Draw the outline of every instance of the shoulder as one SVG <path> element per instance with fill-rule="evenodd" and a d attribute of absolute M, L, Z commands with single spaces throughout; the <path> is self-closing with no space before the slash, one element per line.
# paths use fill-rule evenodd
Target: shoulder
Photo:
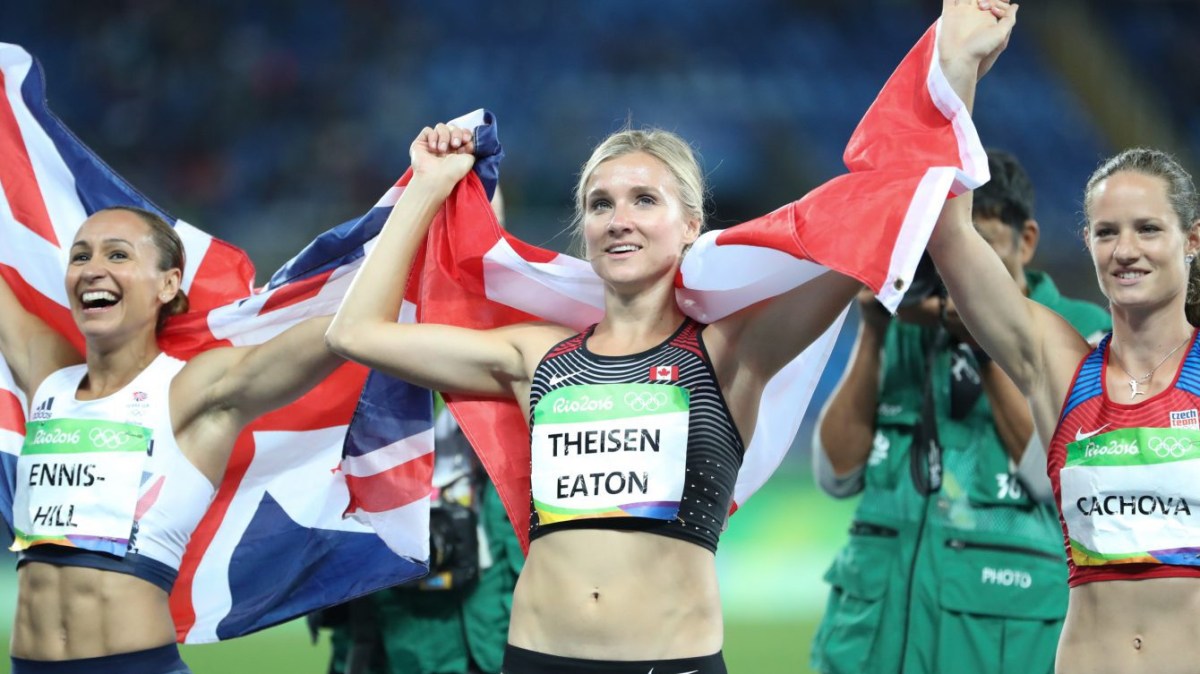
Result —
<path fill-rule="evenodd" d="M 216 347 L 199 353 L 185 361 L 172 358 L 170 359 L 180 364 L 175 377 L 188 379 L 201 379 L 227 367 L 251 347 Z"/>
<path fill-rule="evenodd" d="M 138 376 L 138 380 L 143 382 L 143 386 L 153 388 L 169 387 L 174 389 L 176 380 L 188 364 L 188 362 L 169 355 L 164 352 L 159 354 Z"/>
<path fill-rule="evenodd" d="M 61 367 L 49 373 L 43 380 L 42 385 L 54 385 L 66 381 L 77 380 L 87 372 L 87 364 L 82 362 Z M 77 383 L 77 381 L 72 381 L 72 383 Z"/>
<path fill-rule="evenodd" d="M 177 375 L 188 365 L 189 361 L 180 359 L 163 352 L 152 362 L 148 369 L 161 373 L 169 377 L 173 377 Z"/>
<path fill-rule="evenodd" d="M 83 363 L 77 363 L 56 369 L 37 382 L 33 383 L 32 390 L 28 392 L 30 402 L 43 395 L 57 394 L 58 391 L 65 389 L 69 390 L 77 387 L 87 371 L 87 365 Z"/>
<path fill-rule="evenodd" d="M 208 398 L 208 394 L 221 379 L 237 365 L 238 361 L 252 347 L 218 347 L 199 353 L 184 362 L 170 357 L 168 363 L 176 368 L 171 379 L 171 396 L 174 403 L 186 398 L 196 404 L 203 404 Z"/>

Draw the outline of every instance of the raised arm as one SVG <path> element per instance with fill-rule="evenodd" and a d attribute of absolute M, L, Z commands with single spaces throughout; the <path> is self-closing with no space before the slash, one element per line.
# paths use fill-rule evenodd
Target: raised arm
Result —
<path fill-rule="evenodd" d="M 1088 349 L 1086 341 L 1064 320 L 1054 312 L 1025 297 L 991 247 L 975 229 L 971 219 L 971 198 L 969 194 L 947 201 L 929 244 L 928 249 L 963 321 L 979 344 L 1004 370 L 1027 397 L 1043 392 L 1056 403 L 1062 399 L 1057 392 L 1046 391 L 1040 387 L 1046 382 L 1063 380 L 1060 371 L 1064 371 L 1068 380 L 1079 359 Z"/>
<path fill-rule="evenodd" d="M 83 358 L 69 342 L 38 317 L 25 310 L 4 278 L 0 275 L 0 351 L 12 372 L 17 384 L 27 396 L 31 396 L 46 377 L 58 369 L 83 362 Z"/>
<path fill-rule="evenodd" d="M 329 375 L 345 361 L 326 347 L 323 335 L 332 319 L 328 316 L 307 319 L 259 345 L 214 349 L 195 356 L 182 371 L 173 385 L 181 395 L 173 395 L 173 402 L 184 396 L 196 399 L 196 413 L 229 412 L 239 429 L 253 419 L 296 400 Z"/>
<path fill-rule="evenodd" d="M 1074 332 L 1056 315 L 1025 297 L 987 243 L 975 230 L 971 215 L 972 198 L 969 194 L 947 201 L 929 243 L 928 248 L 964 322 L 980 345 L 1008 374 L 1023 393 L 1032 395 L 1047 367 L 1046 352 L 1058 352 L 1048 341 L 1064 339 L 1059 333 L 1065 324 L 1069 334 Z M 987 20 L 988 15 L 959 0 L 945 0 L 939 50 L 943 72 L 969 111 L 973 105 L 976 80 L 985 72 L 1005 46 L 1014 23 L 1018 6 L 992 0 L 993 10 L 1002 14 L 999 19 Z M 1065 358 L 1073 366 L 1078 358 Z"/>
<path fill-rule="evenodd" d="M 325 337 L 331 349 L 347 358 L 408 381 L 440 391 L 501 396 L 514 396 L 514 382 L 527 379 L 527 366 L 519 346 L 534 327 L 520 326 L 490 331 L 480 331 L 442 325 L 397 323 L 407 281 L 415 258 L 433 218 L 457 182 L 471 169 L 474 161 L 471 132 L 442 124 L 433 129 L 425 128 L 411 146 L 413 176 L 392 211 L 374 247 L 365 260 Z"/>
<path fill-rule="evenodd" d="M 731 350 L 735 361 L 751 375 L 738 374 L 739 378 L 767 379 L 799 354 L 827 328 L 858 290 L 858 282 L 838 274 L 830 273 L 719 321 L 713 326 Z M 1016 7 L 997 0 L 945 0 L 938 36 L 938 63 L 953 88 L 969 109 L 974 97 L 976 80 L 985 73 L 1005 46 L 1015 21 Z"/>
<path fill-rule="evenodd" d="M 170 394 L 172 423 L 177 440 L 189 458 L 214 484 L 219 482 L 235 438 L 245 426 L 258 417 L 298 399 L 333 372 L 344 361 L 326 348 L 323 336 L 331 318 L 327 316 L 308 319 L 256 346 L 217 348 L 193 357 L 172 381 Z"/>

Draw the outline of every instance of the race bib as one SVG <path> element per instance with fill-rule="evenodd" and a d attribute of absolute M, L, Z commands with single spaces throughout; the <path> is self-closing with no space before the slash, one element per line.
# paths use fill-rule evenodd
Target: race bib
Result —
<path fill-rule="evenodd" d="M 586 518 L 613 517 L 637 517 L 669 520 L 676 518 L 684 486 L 689 414 L 689 391 L 683 387 L 655 384 L 562 386 L 543 397 L 535 408 L 532 438 L 532 483 L 534 507 L 542 524 Z"/>
<path fill-rule="evenodd" d="M 140 484 L 149 442 L 149 430 L 136 425 L 96 420 L 58 419 L 29 422 L 26 427 L 26 438 L 17 466 L 17 480 L 14 501 L 14 542 L 11 549 L 17 551 L 44 544 L 83 548 L 123 557 L 128 549 Z"/>
<path fill-rule="evenodd" d="M 1200 431 L 1168 428 L 1136 428 L 1119 430 L 1068 443 L 1066 462 L 1060 474 L 1062 507 L 1074 564 L 1081 566 L 1140 563 L 1200 566 L 1200 460 Z"/>

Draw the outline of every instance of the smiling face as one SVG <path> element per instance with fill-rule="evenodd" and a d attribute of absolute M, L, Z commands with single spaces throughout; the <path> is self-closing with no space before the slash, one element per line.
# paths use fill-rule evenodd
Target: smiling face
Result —
<path fill-rule="evenodd" d="M 688 217 L 680 199 L 678 181 L 662 161 L 644 152 L 633 152 L 607 160 L 597 166 L 583 186 L 584 205 L 583 230 L 587 257 L 598 275 L 609 283 L 625 286 L 654 282 L 664 277 L 673 278 L 686 246 L 694 242 L 699 234 L 700 222 L 697 217 Z"/>
<path fill-rule="evenodd" d="M 180 269 L 161 270 L 161 257 L 150 227 L 135 213 L 122 210 L 107 210 L 93 214 L 81 227 L 70 250 L 66 281 L 66 288 L 72 314 L 80 330 L 89 341 L 104 340 L 129 341 L 146 332 L 154 334 L 161 307 L 172 300 L 179 291 Z"/>
<path fill-rule="evenodd" d="M 1100 288 L 1116 308 L 1151 308 L 1175 302 L 1183 303 L 1187 290 L 1188 272 L 1184 257 L 1200 249 L 1200 238 L 1193 227 L 1185 230 L 1167 194 L 1168 184 L 1162 177 L 1123 169 L 1094 184 L 1087 202 L 1088 229 L 1087 237 Z"/>

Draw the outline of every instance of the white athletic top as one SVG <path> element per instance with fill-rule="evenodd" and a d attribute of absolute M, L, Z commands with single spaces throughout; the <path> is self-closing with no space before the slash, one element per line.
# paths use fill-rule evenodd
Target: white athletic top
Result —
<path fill-rule="evenodd" d="M 64 566 L 84 566 L 126 573 L 142 578 L 170 591 L 186 545 L 216 492 L 211 482 L 182 453 L 174 436 L 170 415 L 169 398 L 171 381 L 185 363 L 162 353 L 123 389 L 102 399 L 79 401 L 75 395 L 88 369 L 84 364 L 56 371 L 41 384 L 31 402 L 30 424 L 76 422 L 86 431 L 88 422 L 127 424 L 149 431 L 149 449 L 142 465 L 137 497 L 127 549 L 106 555 L 100 547 L 70 541 L 69 528 L 58 544 L 35 541 L 22 552 L 18 563 L 41 561 Z M 31 490 L 25 500 L 36 503 L 37 479 L 28 478 L 17 483 L 17 490 Z M 101 474 L 114 466 L 100 466 L 92 471 Z M 37 441 L 27 435 L 26 448 Z M 95 487 L 109 487 L 88 479 Z M 71 471 L 60 469 L 59 478 Z M 55 512 L 61 521 L 68 516 Z M 113 455 L 100 455 L 101 461 Z"/>

